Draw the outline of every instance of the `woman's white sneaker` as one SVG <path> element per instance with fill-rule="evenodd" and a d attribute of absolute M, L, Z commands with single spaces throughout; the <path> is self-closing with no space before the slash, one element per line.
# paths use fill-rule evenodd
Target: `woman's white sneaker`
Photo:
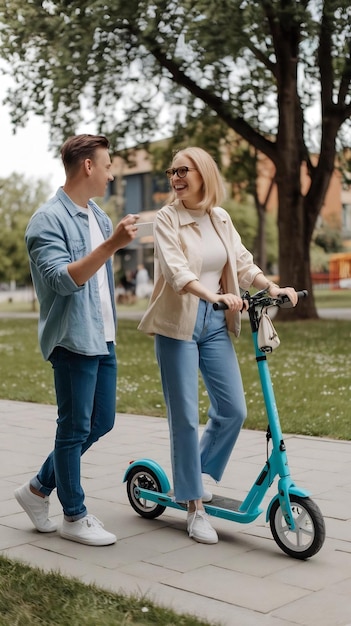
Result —
<path fill-rule="evenodd" d="M 96 546 L 102 546 L 114 544 L 117 540 L 115 535 L 105 530 L 104 529 L 103 523 L 94 516 L 89 514 L 74 522 L 70 522 L 64 519 L 60 532 L 61 537 L 73 541 L 87 545 Z"/>
<path fill-rule="evenodd" d="M 218 537 L 217 532 L 213 528 L 208 520 L 206 513 L 202 510 L 197 510 L 191 513 L 188 513 L 187 522 L 187 528 L 189 536 L 198 542 L 208 544 L 214 544 L 218 542 Z"/>
<path fill-rule="evenodd" d="M 202 501 L 205 503 L 208 503 L 212 501 L 213 497 L 213 494 L 210 492 L 206 490 L 205 489 L 202 497 Z"/>
<path fill-rule="evenodd" d="M 202 502 L 207 503 L 211 502 L 213 498 L 213 494 L 210 492 L 205 490 L 201 499 L 202 499 Z M 177 503 L 183 506 L 187 506 L 188 505 L 188 501 L 182 500 L 184 501 L 178 501 L 177 499 Z"/>
<path fill-rule="evenodd" d="M 55 523 L 49 519 L 49 496 L 41 497 L 31 492 L 29 483 L 26 484 L 15 490 L 14 494 L 17 501 L 27 514 L 36 528 L 39 532 L 48 533 L 56 531 L 57 527 L 56 523 Z"/>

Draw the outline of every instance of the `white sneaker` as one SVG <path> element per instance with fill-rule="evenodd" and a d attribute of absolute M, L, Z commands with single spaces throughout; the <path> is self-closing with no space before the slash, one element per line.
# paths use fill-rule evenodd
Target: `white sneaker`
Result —
<path fill-rule="evenodd" d="M 214 544 L 218 542 L 218 537 L 217 533 L 213 528 L 208 520 L 206 513 L 202 510 L 197 510 L 192 513 L 188 513 L 187 522 L 187 528 L 189 536 L 198 542 L 208 544 Z"/>
<path fill-rule="evenodd" d="M 201 498 L 204 503 L 208 503 L 212 501 L 213 495 L 211 492 L 205 490 L 203 495 L 202 498 Z M 178 504 L 185 506 L 187 506 L 188 502 L 189 501 L 177 501 Z"/>
<path fill-rule="evenodd" d="M 204 490 L 204 493 L 202 497 L 202 501 L 205 503 L 208 503 L 212 501 L 213 495 L 212 493 L 206 490 Z"/>
<path fill-rule="evenodd" d="M 56 523 L 55 523 L 49 519 L 49 496 L 41 497 L 31 492 L 29 482 L 21 487 L 15 490 L 14 494 L 17 501 L 27 514 L 38 531 L 43 533 L 56 531 L 57 527 Z"/>
<path fill-rule="evenodd" d="M 102 546 L 114 544 L 117 540 L 115 535 L 105 530 L 102 522 L 92 515 L 86 515 L 86 516 L 74 522 L 70 522 L 64 519 L 63 522 L 60 533 L 61 537 L 73 541 L 87 545 L 98 546 Z"/>

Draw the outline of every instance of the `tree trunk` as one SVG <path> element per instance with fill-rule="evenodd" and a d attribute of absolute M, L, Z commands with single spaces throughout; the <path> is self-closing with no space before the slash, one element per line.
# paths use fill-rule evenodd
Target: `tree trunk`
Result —
<path fill-rule="evenodd" d="M 264 205 L 255 197 L 256 208 L 258 217 L 258 231 L 256 239 L 256 260 L 257 264 L 262 270 L 265 275 L 267 272 L 267 261 L 266 238 L 266 209 Z"/>
<path fill-rule="evenodd" d="M 305 203 L 301 188 L 301 167 L 307 152 L 304 140 L 304 129 L 303 114 L 298 94 L 297 79 L 298 49 L 300 34 L 298 25 L 281 21 L 278 27 L 268 8 L 277 55 L 276 77 L 277 81 L 277 98 L 279 117 L 275 160 L 278 195 L 279 267 L 280 286 L 291 286 L 298 290 L 307 289 L 311 296 L 300 302 L 294 315 L 294 319 L 318 318 L 313 297 L 310 261 L 310 244 L 311 238 L 309 208 Z M 291 319 L 291 312 L 287 309 L 279 309 L 279 319 Z"/>
<path fill-rule="evenodd" d="M 309 293 L 309 297 L 301 301 L 294 315 L 295 319 L 318 318 L 313 295 L 310 261 L 310 245 L 313 229 L 311 229 L 315 207 L 308 204 L 301 190 L 301 176 L 303 136 L 303 132 L 296 105 L 294 80 L 290 82 L 290 90 L 282 93 L 287 98 L 283 104 L 277 142 L 276 179 L 278 194 L 279 269 L 279 280 L 281 286 L 291 286 L 298 290 L 306 289 Z M 291 311 L 282 308 L 279 312 L 279 319 L 291 319 Z"/>
<path fill-rule="evenodd" d="M 294 315 L 294 319 L 312 319 L 318 317 L 313 295 L 313 291 L 309 252 L 310 242 L 306 231 L 305 206 L 304 199 L 301 195 L 294 201 L 286 192 L 286 185 L 283 181 L 278 187 L 279 201 L 279 217 L 278 221 L 280 246 L 279 250 L 280 286 L 291 286 L 298 290 L 307 289 L 309 297 L 300 301 Z M 286 320 L 291 319 L 291 312 L 287 309 L 279 309 L 279 319 Z"/>
<path fill-rule="evenodd" d="M 254 189 L 254 197 L 258 218 L 258 232 L 256 240 L 257 258 L 257 263 L 264 273 L 267 274 L 267 254 L 266 231 L 266 223 L 267 207 L 275 182 L 275 176 L 271 178 L 265 198 L 260 200 L 257 187 L 257 179 Z M 256 152 L 256 164 L 257 162 L 257 150 Z"/>

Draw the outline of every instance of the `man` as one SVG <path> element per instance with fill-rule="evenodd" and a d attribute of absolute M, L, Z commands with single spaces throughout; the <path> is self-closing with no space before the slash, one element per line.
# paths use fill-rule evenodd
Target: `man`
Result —
<path fill-rule="evenodd" d="M 55 487 L 64 515 L 60 535 L 67 539 L 89 545 L 108 545 L 116 542 L 116 536 L 103 528 L 102 522 L 88 512 L 84 502 L 85 497 L 80 478 L 81 455 L 96 441 L 113 427 L 116 407 L 116 381 L 117 367 L 115 351 L 116 319 L 112 257 L 117 250 L 126 246 L 136 236 L 138 215 L 128 215 L 122 219 L 113 232 L 111 220 L 90 198 L 105 195 L 107 185 L 112 179 L 108 140 L 104 136 L 84 134 L 70 137 L 62 147 L 61 154 L 66 176 L 65 183 L 50 200 L 35 212 L 28 224 L 25 237 L 33 282 L 40 305 L 39 340 L 44 359 L 49 360 L 53 368 L 58 411 L 57 427 L 54 448 L 35 477 L 15 491 L 15 496 L 39 532 L 54 532 L 57 526 L 49 517 L 49 495 Z"/>

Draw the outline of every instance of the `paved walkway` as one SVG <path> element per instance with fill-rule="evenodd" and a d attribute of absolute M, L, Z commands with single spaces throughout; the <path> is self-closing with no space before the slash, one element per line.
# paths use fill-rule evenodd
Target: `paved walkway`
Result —
<path fill-rule="evenodd" d="M 117 534 L 119 540 L 114 546 L 99 548 L 85 546 L 64 540 L 56 533 L 48 535 L 37 533 L 13 496 L 13 491 L 36 472 L 52 444 L 55 428 L 56 407 L 0 400 L 0 553 L 46 570 L 56 570 L 113 591 L 147 596 L 152 600 L 181 613 L 190 613 L 225 626 L 345 626 L 351 624 L 351 442 L 295 436 L 285 436 L 292 476 L 297 484 L 311 491 L 325 518 L 327 537 L 322 550 L 310 560 L 301 562 L 285 555 L 276 545 L 263 515 L 247 526 L 212 517 L 220 539 L 218 544 L 209 546 L 198 544 L 186 536 L 184 512 L 171 509 L 155 520 L 146 520 L 135 513 L 129 504 L 123 477 L 130 460 L 145 457 L 156 459 L 170 476 L 168 432 L 166 419 L 123 414 L 118 416 L 114 430 L 102 439 L 83 457 L 82 475 L 89 511 L 102 519 L 107 529 Z M 266 449 L 265 433 L 243 430 L 223 480 L 214 492 L 240 499 L 259 473 L 265 459 Z M 51 515 L 61 522 L 61 508 L 54 493 L 51 499 Z"/>
<path fill-rule="evenodd" d="M 349 308 L 327 308 L 318 310 L 318 314 L 320 318 L 324 319 L 347 320 L 351 320 L 351 307 Z M 38 312 L 0 312 L 0 319 L 9 317 L 13 318 L 22 319 L 28 318 L 29 319 L 38 319 Z M 143 315 L 143 311 L 123 309 L 122 311 L 118 309 L 118 319 L 129 319 L 139 321 Z M 272 310 L 270 312 L 270 316 L 274 318 L 276 311 Z M 247 313 L 243 313 L 243 318 L 249 319 Z M 350 296 L 350 302 L 351 300 L 351 294 Z"/>

